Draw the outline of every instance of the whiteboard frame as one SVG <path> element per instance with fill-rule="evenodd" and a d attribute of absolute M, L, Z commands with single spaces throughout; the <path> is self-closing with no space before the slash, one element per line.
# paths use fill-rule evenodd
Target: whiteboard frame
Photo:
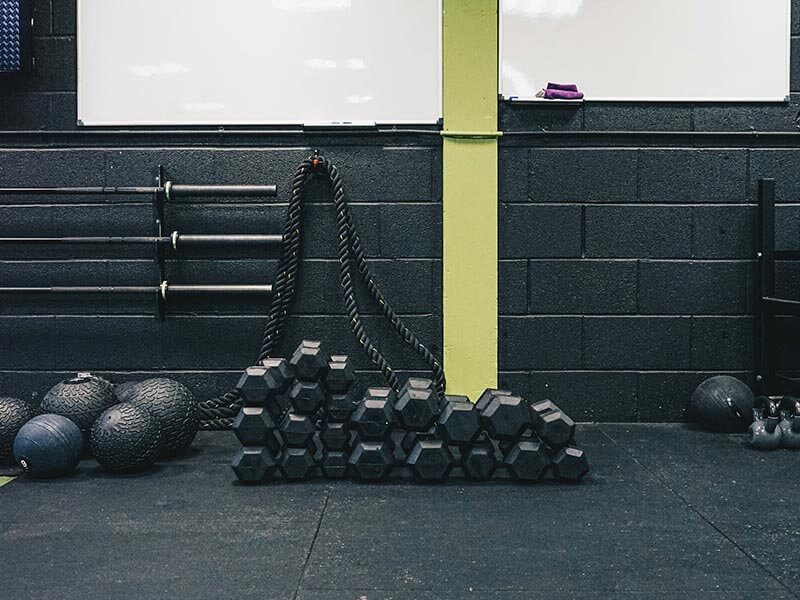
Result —
<path fill-rule="evenodd" d="M 649 103 L 733 103 L 766 104 L 785 104 L 790 102 L 791 96 L 791 66 L 792 0 L 784 0 L 786 7 L 786 30 L 783 38 L 787 40 L 786 53 L 786 69 L 784 75 L 784 83 L 786 91 L 784 97 L 772 99 L 758 98 L 737 98 L 679 97 L 675 98 L 667 97 L 618 97 L 614 96 L 586 97 L 579 101 L 570 101 L 574 103 L 590 102 Z M 509 102 L 554 104 L 558 101 L 549 100 L 534 96 L 506 96 L 503 90 L 503 62 L 502 58 L 503 46 L 503 21 L 504 17 L 503 4 L 504 0 L 498 0 L 498 42 L 498 83 L 499 97 L 503 100 Z"/>
<path fill-rule="evenodd" d="M 80 127 L 207 127 L 271 126 L 280 125 L 318 127 L 369 127 L 383 125 L 427 125 L 438 124 L 443 118 L 443 15 L 442 0 L 436 0 L 439 35 L 437 37 L 437 72 L 439 89 L 438 108 L 439 116 L 430 121 L 423 121 L 412 119 L 381 121 L 314 122 L 294 121 L 281 121 L 264 119 L 258 120 L 223 120 L 219 121 L 201 120 L 191 122 L 114 120 L 110 121 L 89 121 L 81 119 L 81 55 L 82 51 L 81 20 L 81 6 L 85 0 L 76 0 L 76 74 L 77 118 L 76 125 Z"/>

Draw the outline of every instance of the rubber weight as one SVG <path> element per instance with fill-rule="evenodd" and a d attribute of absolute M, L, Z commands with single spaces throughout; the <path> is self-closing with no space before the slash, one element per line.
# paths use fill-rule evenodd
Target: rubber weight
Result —
<path fill-rule="evenodd" d="M 406 463 L 414 477 L 419 481 L 428 482 L 440 482 L 445 480 L 451 472 L 454 462 L 453 456 L 447 446 L 442 440 L 427 439 L 419 439 L 407 457 Z"/>
<path fill-rule="evenodd" d="M 289 362 L 296 378 L 304 381 L 315 382 L 323 378 L 328 368 L 331 359 L 325 354 L 319 341 L 303 340 L 297 348 L 291 358 Z"/>
<path fill-rule="evenodd" d="M 495 440 L 502 440 L 517 441 L 531 425 L 529 410 L 523 399 L 517 396 L 496 395 L 481 412 L 481 421 L 488 434 Z"/>
<path fill-rule="evenodd" d="M 161 451 L 161 435 L 158 420 L 145 407 L 132 403 L 120 403 L 103 412 L 92 427 L 90 440 L 92 453 L 105 470 L 115 472 L 132 472 L 145 469 L 152 465 Z"/>
<path fill-rule="evenodd" d="M 22 426 L 14 441 L 14 455 L 16 460 L 26 473 L 34 477 L 49 478 L 65 475 L 75 469 L 79 462 L 84 446 L 84 438 L 76 424 L 62 415 L 46 414 L 34 417 Z"/>
<path fill-rule="evenodd" d="M 162 447 L 160 456 L 167 457 L 180 453 L 189 447 L 195 439 L 199 426 L 199 418 L 195 401 L 190 390 L 179 382 L 165 378 L 153 378 L 141 382 L 136 386 L 128 397 L 128 402 L 146 408 L 157 420 L 160 426 Z"/>
<path fill-rule="evenodd" d="M 589 471 L 589 466 L 584 452 L 577 448 L 568 446 L 558 451 L 552 459 L 553 471 L 556 478 L 563 481 L 578 481 L 584 477 Z"/>
<path fill-rule="evenodd" d="M 468 445 L 473 443 L 482 431 L 480 416 L 475 405 L 470 402 L 467 396 L 445 396 L 444 406 L 436 426 L 436 430 L 440 438 L 449 444 L 456 445 Z"/>
<path fill-rule="evenodd" d="M 14 461 L 13 447 L 15 438 L 22 427 L 27 422 L 34 416 L 35 412 L 33 408 L 27 403 L 19 399 L 6 397 L 0 398 L 0 464 L 12 464 Z"/>
<path fill-rule="evenodd" d="M 38 412 L 57 414 L 70 419 L 76 424 L 87 440 L 93 424 L 104 411 L 117 403 L 112 384 L 103 378 L 94 376 L 89 373 L 80 373 L 75 377 L 58 383 L 49 390 L 43 399 Z"/>
<path fill-rule="evenodd" d="M 273 477 L 277 468 L 277 464 L 273 456 L 267 448 L 249 447 L 242 447 L 236 454 L 232 461 L 231 466 L 239 481 L 246 483 L 255 483 L 264 481 Z"/>

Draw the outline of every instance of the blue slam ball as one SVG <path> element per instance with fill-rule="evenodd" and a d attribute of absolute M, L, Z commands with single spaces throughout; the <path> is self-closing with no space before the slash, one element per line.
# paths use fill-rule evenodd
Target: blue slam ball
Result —
<path fill-rule="evenodd" d="M 77 466 L 83 449 L 84 439 L 78 426 L 68 418 L 54 414 L 44 414 L 33 418 L 21 428 L 14 441 L 14 455 L 16 460 L 26 473 L 34 477 L 45 478 L 56 477 L 69 473 Z"/>

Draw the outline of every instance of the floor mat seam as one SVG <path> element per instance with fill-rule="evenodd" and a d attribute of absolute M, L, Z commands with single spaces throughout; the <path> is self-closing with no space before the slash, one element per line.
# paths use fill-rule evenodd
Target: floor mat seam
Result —
<path fill-rule="evenodd" d="M 302 583 L 305 577 L 312 553 L 317 540 L 332 491 L 332 486 L 329 486 L 326 494 L 314 534 L 304 561 L 295 591 L 292 600 L 296 600 L 301 590 Z"/>
<path fill-rule="evenodd" d="M 761 562 L 727 534 L 690 503 L 688 499 L 671 487 L 663 477 L 640 461 L 631 451 L 616 440 L 599 424 L 598 428 L 605 437 L 612 443 L 620 449 L 636 463 L 641 468 L 652 476 L 668 491 L 690 510 L 694 513 L 722 537 L 772 579 L 794 598 L 800 598 L 795 592 L 784 583 Z"/>

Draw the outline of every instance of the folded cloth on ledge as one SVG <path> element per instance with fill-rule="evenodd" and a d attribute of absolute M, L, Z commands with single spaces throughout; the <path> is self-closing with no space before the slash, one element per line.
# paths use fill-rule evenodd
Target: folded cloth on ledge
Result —
<path fill-rule="evenodd" d="M 584 94 L 579 91 L 571 91 L 555 89 L 545 89 L 543 97 L 546 99 L 576 100 L 580 100 L 584 98 Z"/>
<path fill-rule="evenodd" d="M 565 84 L 559 83 L 549 82 L 546 89 L 557 90 L 568 91 L 575 92 L 579 92 L 578 88 L 576 84 Z"/>

